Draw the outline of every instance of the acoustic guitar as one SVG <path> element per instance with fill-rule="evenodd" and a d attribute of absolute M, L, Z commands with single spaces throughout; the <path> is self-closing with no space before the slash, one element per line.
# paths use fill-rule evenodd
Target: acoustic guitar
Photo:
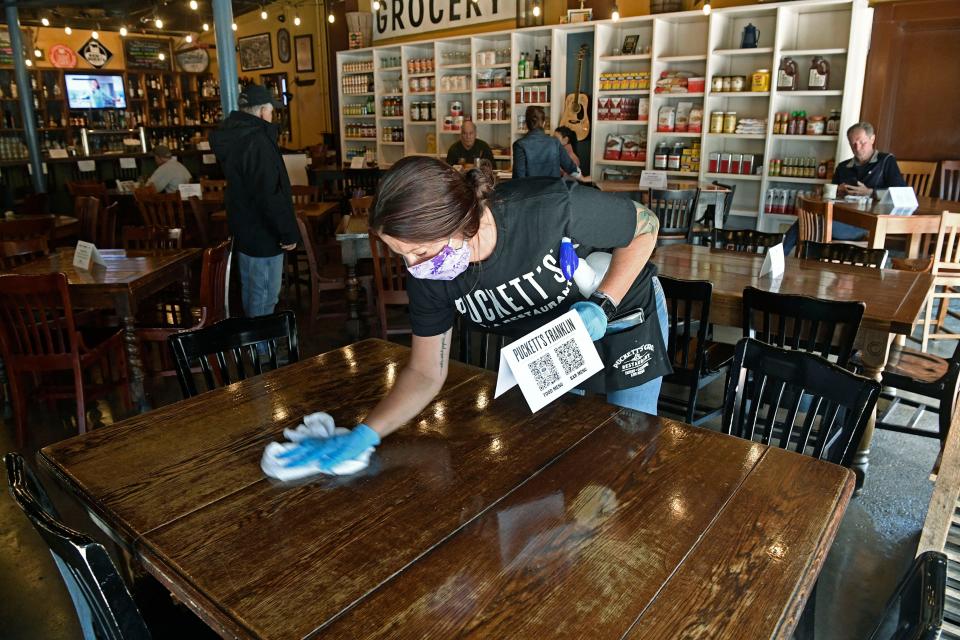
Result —
<path fill-rule="evenodd" d="M 580 48 L 577 57 L 577 68 L 575 92 L 566 96 L 563 110 L 560 120 L 560 126 L 569 127 L 576 135 L 578 141 L 582 141 L 589 135 L 590 127 L 588 114 L 590 102 L 588 95 L 580 91 L 583 64 L 588 48 L 584 43 Z"/>

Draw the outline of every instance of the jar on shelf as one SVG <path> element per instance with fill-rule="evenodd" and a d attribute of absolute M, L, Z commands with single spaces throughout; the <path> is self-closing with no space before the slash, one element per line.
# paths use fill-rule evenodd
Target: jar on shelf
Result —
<path fill-rule="evenodd" d="M 711 114 L 709 132 L 712 133 L 723 133 L 724 112 L 720 111 L 713 111 Z"/>
<path fill-rule="evenodd" d="M 723 92 L 723 85 L 724 77 L 722 76 L 716 75 L 712 77 L 711 84 L 711 92 Z"/>
<path fill-rule="evenodd" d="M 758 69 L 751 75 L 751 91 L 756 92 L 768 92 L 770 89 L 770 73 L 769 69 Z"/>
<path fill-rule="evenodd" d="M 826 118 L 823 116 L 809 116 L 807 119 L 806 135 L 825 135 L 826 131 Z"/>
<path fill-rule="evenodd" d="M 831 110 L 830 115 L 826 123 L 826 135 L 838 135 L 840 128 L 840 110 Z"/>
<path fill-rule="evenodd" d="M 745 76 L 740 75 L 736 75 L 731 77 L 731 91 L 738 92 L 744 91 L 746 83 L 746 79 Z"/>
<path fill-rule="evenodd" d="M 777 91 L 792 91 L 798 89 L 798 68 L 795 61 L 790 56 L 785 56 L 782 60 L 778 72 Z"/>
<path fill-rule="evenodd" d="M 737 120 L 737 112 L 730 111 L 732 112 L 724 112 L 723 129 L 723 133 L 728 134 L 733 134 L 736 132 Z"/>

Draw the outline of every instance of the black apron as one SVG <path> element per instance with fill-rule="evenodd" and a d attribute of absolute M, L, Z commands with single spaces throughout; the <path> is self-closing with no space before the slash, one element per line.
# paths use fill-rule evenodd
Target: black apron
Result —
<path fill-rule="evenodd" d="M 654 298 L 653 313 L 645 313 L 642 322 L 624 331 L 606 335 L 594 343 L 605 368 L 578 386 L 587 392 L 604 393 L 636 387 L 656 378 L 668 375 L 673 371 L 663 339 Z"/>

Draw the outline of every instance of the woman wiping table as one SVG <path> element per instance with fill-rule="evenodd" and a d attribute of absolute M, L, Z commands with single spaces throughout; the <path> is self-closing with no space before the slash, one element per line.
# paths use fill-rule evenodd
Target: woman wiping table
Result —
<path fill-rule="evenodd" d="M 461 314 L 469 327 L 517 338 L 574 309 L 579 313 L 606 367 L 581 385 L 587 391 L 604 392 L 609 402 L 655 415 L 662 377 L 671 371 L 665 348 L 667 327 L 666 306 L 653 266 L 648 262 L 656 243 L 658 220 L 648 209 L 620 196 L 608 194 L 556 178 L 516 179 L 494 189 L 491 174 L 481 167 L 462 174 L 441 161 L 425 157 L 408 157 L 395 164 L 382 180 L 371 216 L 371 228 L 407 263 L 410 318 L 413 332 L 411 357 L 391 389 L 360 424 L 345 435 L 303 441 L 283 456 L 289 465 L 318 464 L 322 471 L 360 454 L 419 414 L 440 391 L 446 377 L 455 315 Z M 573 280 L 586 255 L 613 249 L 608 269 L 596 289 L 585 298 Z M 629 365 L 636 359 L 650 362 L 644 367 Z"/>

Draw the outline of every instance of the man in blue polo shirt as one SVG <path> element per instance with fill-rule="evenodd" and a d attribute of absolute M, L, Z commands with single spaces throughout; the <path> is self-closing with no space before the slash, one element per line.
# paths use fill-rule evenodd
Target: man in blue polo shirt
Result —
<path fill-rule="evenodd" d="M 860 122 L 847 129 L 847 138 L 855 157 L 839 163 L 835 170 L 832 182 L 838 185 L 838 195 L 873 196 L 877 189 L 906 186 L 896 161 L 892 154 L 876 151 L 875 146 L 875 129 L 869 122 Z M 832 239 L 838 241 L 855 241 L 864 240 L 867 236 L 867 230 L 840 222 L 832 222 Z M 784 250 L 786 254 L 792 252 L 798 242 L 798 226 L 796 222 L 787 232 L 784 239 Z"/>

